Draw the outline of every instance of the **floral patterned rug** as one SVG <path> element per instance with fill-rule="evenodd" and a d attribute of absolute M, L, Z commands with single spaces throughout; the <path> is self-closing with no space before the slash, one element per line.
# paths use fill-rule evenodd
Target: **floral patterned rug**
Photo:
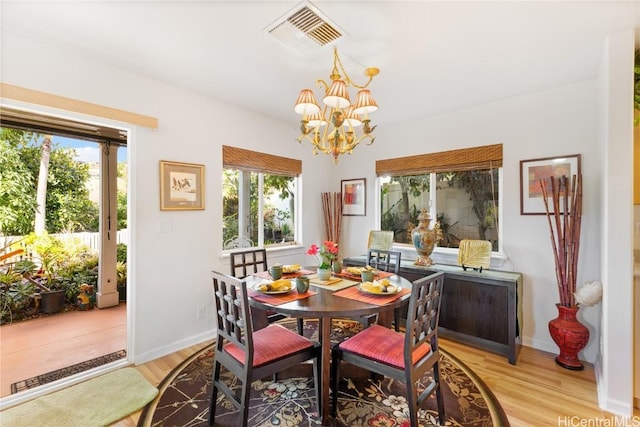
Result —
<path fill-rule="evenodd" d="M 160 391 L 158 397 L 145 408 L 138 423 L 138 427 L 161 426 L 207 426 L 214 349 L 211 345 L 191 356 L 166 377 L 158 387 Z M 406 390 L 404 384 L 385 378 L 373 380 L 366 375 L 356 375 L 341 380 L 338 413 L 335 426 L 400 427 L 409 427 L 408 407 L 404 396 Z M 487 386 L 467 366 L 441 348 L 441 377 L 444 393 L 446 425 L 472 427 L 509 426 L 508 420 L 501 406 Z M 312 378 L 279 378 L 277 382 L 267 381 L 257 381 L 252 384 L 251 403 L 248 425 L 266 427 L 320 426 L 316 404 Z M 219 393 L 217 404 L 215 426 L 234 426 L 241 425 L 240 415 L 233 405 Z M 360 324 L 352 321 L 334 320 L 331 333 L 332 341 L 340 341 L 360 330 Z M 434 395 L 423 404 L 419 412 L 420 426 L 437 425 L 437 413 Z M 305 335 L 311 337 L 317 336 L 317 322 L 306 320 L 305 325 Z M 227 382 L 235 389 L 241 386 L 234 376 L 223 370 Z M 279 322 L 296 331 L 296 320 L 286 319 Z M 340 373 L 345 374 L 348 369 L 343 369 Z"/>

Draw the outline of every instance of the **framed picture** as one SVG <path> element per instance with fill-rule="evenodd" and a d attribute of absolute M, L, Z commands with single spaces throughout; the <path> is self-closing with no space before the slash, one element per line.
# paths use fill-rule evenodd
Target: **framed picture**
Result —
<path fill-rule="evenodd" d="M 570 181 L 573 175 L 577 175 L 581 174 L 581 154 L 569 155 L 552 157 L 520 161 L 520 199 L 521 215 L 545 215 L 545 209 L 540 180 L 552 177 L 559 178 L 565 175 Z M 550 211 L 553 209 L 551 199 L 549 202 Z"/>
<path fill-rule="evenodd" d="M 364 216 L 366 213 L 366 178 L 359 178 L 361 179 L 343 180 L 341 182 L 342 206 L 342 212 L 344 216 Z"/>
<path fill-rule="evenodd" d="M 166 161 L 160 161 L 160 179 L 161 183 L 160 206 L 161 210 L 204 210 L 204 165 Z"/>

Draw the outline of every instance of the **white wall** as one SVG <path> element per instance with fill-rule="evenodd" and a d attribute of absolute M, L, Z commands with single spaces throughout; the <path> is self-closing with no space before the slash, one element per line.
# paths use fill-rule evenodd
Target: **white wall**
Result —
<path fill-rule="evenodd" d="M 633 136 L 633 106 L 632 102 L 634 54 L 634 32 L 630 30 L 607 37 L 604 48 L 601 72 L 601 103 L 604 113 L 599 117 L 600 131 L 599 151 L 603 170 L 601 177 L 602 193 L 600 208 L 602 215 L 601 239 L 602 251 L 601 257 L 596 259 L 601 265 L 604 291 L 602 305 L 602 355 L 597 368 L 600 406 L 612 412 L 630 415 L 633 405 L 633 303 Z"/>
<path fill-rule="evenodd" d="M 342 156 L 336 168 L 330 156 L 313 157 L 309 147 L 296 144 L 297 123 L 281 123 L 201 96 L 113 68 L 3 31 L 1 76 L 6 83 L 156 117 L 160 120 L 158 130 L 132 127 L 133 142 L 129 150 L 130 168 L 131 287 L 133 295 L 129 303 L 133 326 L 130 351 L 137 363 L 148 360 L 213 336 L 210 269 L 229 270 L 221 256 L 221 144 L 225 144 L 303 159 L 303 202 L 305 211 L 302 241 L 306 246 L 322 239 L 320 191 L 340 191 L 340 179 L 367 178 L 367 216 L 343 218 L 342 255 L 361 254 L 366 246 L 368 231 L 375 227 L 375 160 L 496 143 L 504 143 L 503 238 L 508 260 L 504 268 L 524 273 L 524 344 L 552 352 L 558 351 L 548 335 L 547 322 L 556 316 L 557 291 L 548 229 L 544 216 L 521 216 L 519 212 L 519 160 L 581 153 L 584 184 L 584 213 L 578 283 L 601 278 L 603 199 L 601 195 L 604 170 L 598 126 L 602 112 L 598 107 L 602 82 L 593 80 L 415 121 L 377 128 L 375 145 L 358 147 L 352 156 Z M 160 212 L 159 211 L 159 159 L 205 164 L 205 211 Z M 599 307 L 580 309 L 580 317 L 593 335 L 581 357 L 593 362 L 598 354 L 599 332 Z M 284 253 L 282 260 L 305 263 L 304 247 L 292 253 Z M 611 305 L 611 310 L 619 310 L 617 319 L 630 321 L 629 307 Z M 610 340 L 602 354 L 618 353 L 619 342 Z M 196 321 L 196 310 L 206 303 L 207 317 Z M 615 259 L 616 245 L 610 244 L 608 259 Z M 630 369 L 630 365 L 621 365 L 612 375 L 619 380 L 618 371 Z M 630 172 L 622 168 L 616 174 L 630 179 Z M 158 232 L 160 224 L 171 232 Z M 624 290 L 614 296 L 623 298 Z"/>
<path fill-rule="evenodd" d="M 375 184 L 375 160 L 482 145 L 502 143 L 504 150 L 504 180 L 501 224 L 505 251 L 508 259 L 503 268 L 521 272 L 524 276 L 524 307 L 523 344 L 554 353 L 558 351 L 548 332 L 548 322 L 558 315 L 554 304 L 558 301 L 554 265 L 547 221 L 544 216 L 521 216 L 519 208 L 519 160 L 581 153 L 583 182 L 583 214 L 577 287 L 587 281 L 602 280 L 604 289 L 604 303 L 580 309 L 579 318 L 590 329 L 591 339 L 580 357 L 590 362 L 603 358 L 599 383 L 600 405 L 611 412 L 629 415 L 632 408 L 632 362 L 632 314 L 631 206 L 632 158 L 631 113 L 633 33 L 629 32 L 611 38 L 602 60 L 604 76 L 597 79 L 399 125 L 378 128 L 376 143 L 372 148 L 358 148 L 358 156 L 342 162 L 340 179 L 366 177 L 368 190 L 367 217 L 349 217 L 344 227 L 347 239 L 342 243 L 345 254 L 359 254 L 366 243 L 366 231 L 377 227 L 373 212 L 376 203 Z M 601 322 L 608 335 L 601 343 Z M 367 149 L 372 155 L 363 157 Z"/>
<path fill-rule="evenodd" d="M 358 156 L 343 163 L 342 167 L 348 169 L 350 178 L 367 177 L 368 196 L 373 196 L 375 176 L 374 160 L 499 143 L 503 144 L 503 164 L 504 182 L 501 226 L 503 230 L 503 243 L 508 259 L 503 268 L 521 272 L 524 276 L 524 305 L 523 344 L 555 353 L 558 349 L 549 337 L 547 322 L 558 315 L 555 303 L 559 301 L 556 285 L 554 265 L 547 221 L 544 216 L 520 216 L 519 160 L 581 153 L 584 184 L 584 211 L 578 284 L 599 278 L 599 264 L 588 260 L 599 259 L 600 248 L 596 237 L 599 214 L 597 207 L 597 181 L 600 176 L 597 155 L 596 109 L 597 87 L 595 80 L 552 90 L 398 125 L 378 128 L 376 142 L 372 147 L 358 148 Z M 580 316 L 594 337 L 580 357 L 590 361 L 595 360 L 598 339 L 596 310 L 591 308 L 582 309 Z M 368 197 L 367 217 L 352 217 L 345 231 L 352 236 L 361 236 L 369 229 L 375 227 L 373 197 Z M 359 253 L 366 242 L 361 238 L 353 238 L 343 244 L 345 253 Z M 370 154 L 365 161 L 362 157 L 368 150 Z"/>
<path fill-rule="evenodd" d="M 3 32 L 2 55 L 2 82 L 10 84 L 159 118 L 158 130 L 136 127 L 131 128 L 132 143 L 129 149 L 131 259 L 129 279 L 132 290 L 131 305 L 133 336 L 129 350 L 136 362 L 142 362 L 213 337 L 214 323 L 209 272 L 213 269 L 228 272 L 228 259 L 221 259 L 222 237 L 221 186 L 221 146 L 225 144 L 303 160 L 303 175 L 314 179 L 303 179 L 305 212 L 303 242 L 319 242 L 322 236 L 320 192 L 329 190 L 333 181 L 330 174 L 323 173 L 325 168 L 334 168 L 329 156 L 313 157 L 310 149 L 295 142 L 298 130 L 295 121 L 285 124 L 176 88 L 85 59 L 55 47 L 42 44 L 8 32 Z M 160 160 L 205 164 L 205 211 L 159 211 L 159 164 Z M 303 248 L 275 253 L 272 260 L 304 263 Z M 202 320 L 196 320 L 196 310 L 204 305 L 208 316 Z M 159 232 L 160 225 L 171 232 Z"/>

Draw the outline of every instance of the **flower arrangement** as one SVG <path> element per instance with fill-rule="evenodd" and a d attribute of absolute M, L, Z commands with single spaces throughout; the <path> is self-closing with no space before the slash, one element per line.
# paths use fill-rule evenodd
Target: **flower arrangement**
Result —
<path fill-rule="evenodd" d="M 337 259 L 338 255 L 338 247 L 336 243 L 328 240 L 323 242 L 322 246 L 318 247 L 316 244 L 312 244 L 306 253 L 309 255 L 313 256 L 317 263 L 319 269 L 327 269 L 331 268 L 332 262 Z"/>

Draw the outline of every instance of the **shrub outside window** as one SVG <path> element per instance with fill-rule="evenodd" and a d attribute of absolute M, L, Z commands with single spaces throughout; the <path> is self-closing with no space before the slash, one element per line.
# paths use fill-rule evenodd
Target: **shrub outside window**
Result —
<path fill-rule="evenodd" d="M 501 252 L 498 214 L 501 201 L 502 151 L 502 144 L 496 144 L 441 152 L 415 155 L 406 157 L 377 160 L 376 165 L 380 194 L 380 229 L 394 231 L 394 242 L 399 245 L 412 245 L 411 232 L 418 224 L 418 216 L 423 209 L 427 209 L 432 219 L 431 227 L 438 220 L 444 237 L 437 247 L 458 248 L 462 239 L 485 240 L 491 241 L 494 252 Z"/>
<path fill-rule="evenodd" d="M 222 174 L 223 192 L 222 196 L 223 212 L 223 249 L 227 250 L 239 248 L 264 247 L 279 245 L 290 245 L 296 243 L 296 214 L 295 210 L 299 176 L 301 172 L 301 161 L 229 146 L 223 146 L 223 170 Z"/>
<path fill-rule="evenodd" d="M 493 251 L 499 251 L 498 229 L 499 183 L 500 168 L 491 170 L 477 170 L 402 176 L 382 177 L 380 188 L 380 205 L 381 230 L 390 230 L 394 232 L 394 243 L 411 244 L 411 232 L 418 224 L 418 216 L 424 207 L 432 214 L 432 227 L 436 220 L 440 223 L 443 239 L 439 242 L 438 247 L 458 248 L 462 239 L 491 240 Z"/>

